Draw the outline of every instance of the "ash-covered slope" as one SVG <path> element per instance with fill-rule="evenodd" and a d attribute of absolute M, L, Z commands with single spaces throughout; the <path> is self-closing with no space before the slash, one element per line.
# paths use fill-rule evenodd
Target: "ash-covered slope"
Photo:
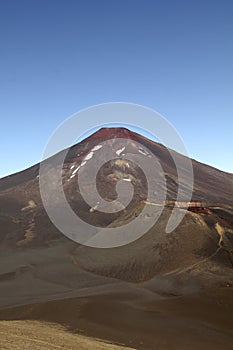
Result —
<path fill-rule="evenodd" d="M 36 258 L 43 250 L 53 248 L 53 258 L 66 266 L 63 277 L 66 282 L 70 272 L 73 279 L 75 275 L 74 266 L 78 266 L 82 271 L 88 271 L 107 276 L 129 281 L 143 281 L 158 275 L 171 273 L 173 271 L 187 271 L 192 266 L 199 266 L 199 273 L 203 272 L 207 265 L 209 270 L 216 269 L 228 275 L 231 268 L 231 251 L 233 247 L 232 237 L 233 227 L 233 176 L 193 160 L 194 186 L 192 201 L 199 204 L 189 210 L 179 227 L 170 235 L 165 235 L 164 230 L 171 213 L 172 207 L 166 206 L 157 224 L 145 235 L 131 244 L 122 247 L 109 249 L 97 249 L 81 246 L 71 241 L 59 232 L 50 221 L 43 207 L 39 189 L 39 164 L 19 173 L 7 177 L 0 180 L 0 249 L 4 253 L 10 249 L 13 255 L 20 254 L 19 265 L 25 265 L 27 274 L 32 274 L 30 252 L 25 262 L 21 252 L 29 252 L 33 249 L 34 258 L 37 262 L 39 271 L 41 262 L 40 258 Z M 167 190 L 167 203 L 172 203 L 176 200 L 178 184 L 177 173 L 174 162 L 168 150 L 162 145 L 145 138 L 140 135 L 123 128 L 103 128 L 70 149 L 65 158 L 62 175 L 65 195 L 73 210 L 85 221 L 103 227 L 115 227 L 127 223 L 139 214 L 147 198 L 147 183 L 142 170 L 138 165 L 121 158 L 126 151 L 146 157 L 150 157 L 150 152 L 157 157 L 165 175 Z M 98 203 L 93 207 L 89 206 L 83 199 L 77 183 L 77 176 L 80 171 L 85 171 L 86 161 L 90 162 L 101 153 L 99 146 L 102 141 L 110 140 L 117 159 L 108 162 L 99 170 L 97 178 L 97 188 L 102 197 L 108 200 L 114 200 L 116 196 L 116 185 L 119 180 L 131 181 L 134 187 L 134 197 L 127 209 L 111 214 L 107 214 L 98 210 Z M 60 163 L 63 152 L 45 161 L 48 171 L 51 175 L 51 185 L 53 181 L 53 171 Z M 54 275 L 54 262 L 48 257 L 46 252 L 44 262 L 47 268 L 46 274 L 57 281 Z M 2 279 L 15 275 L 19 276 L 19 266 L 13 266 L 6 271 L 2 271 Z M 121 139 L 127 139 L 127 148 L 122 147 Z M 87 184 L 86 191 L 91 192 L 93 184 Z M 57 205 L 56 200 L 56 193 L 54 193 L 54 205 Z M 67 261 L 71 262 L 72 268 L 67 267 Z M 153 180 L 156 189 L 156 176 Z M 185 156 L 177 155 L 181 160 Z M 42 280 L 45 275 L 41 272 Z"/>

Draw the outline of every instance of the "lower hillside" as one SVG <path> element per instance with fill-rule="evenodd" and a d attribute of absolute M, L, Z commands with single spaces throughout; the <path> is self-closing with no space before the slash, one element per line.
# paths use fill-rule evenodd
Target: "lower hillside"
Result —
<path fill-rule="evenodd" d="M 99 350 L 125 350 L 130 349 L 124 346 L 113 345 L 113 344 L 104 342 L 93 338 L 88 338 L 84 336 L 75 334 L 71 334 L 65 331 L 63 327 L 54 324 L 35 321 L 0 321 L 0 348 L 6 350 L 55 350 L 59 349 L 72 350 L 88 350 L 92 349 Z"/>

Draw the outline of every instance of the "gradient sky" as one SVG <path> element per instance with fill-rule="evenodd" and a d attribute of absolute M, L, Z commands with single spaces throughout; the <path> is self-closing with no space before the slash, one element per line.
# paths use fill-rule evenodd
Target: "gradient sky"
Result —
<path fill-rule="evenodd" d="M 37 0 L 0 0 L 0 102 L 1 136 L 0 177 L 21 170 L 41 160 L 45 146 L 53 130 L 65 119 L 79 110 L 95 104 L 112 101 L 124 101 L 145 105 L 158 111 L 172 123 L 181 135 L 191 157 L 229 172 L 233 172 L 232 150 L 233 144 L 233 1 L 221 0 L 140 0 L 85 0 L 79 1 Z"/>

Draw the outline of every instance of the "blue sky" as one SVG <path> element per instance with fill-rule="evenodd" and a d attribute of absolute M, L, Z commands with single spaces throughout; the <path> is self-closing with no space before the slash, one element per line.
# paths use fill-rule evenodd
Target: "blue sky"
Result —
<path fill-rule="evenodd" d="M 145 105 L 158 111 L 172 123 L 181 135 L 191 157 L 229 172 L 233 172 L 232 152 L 233 146 L 233 2 L 229 0 L 191 0 L 140 0 L 84 0 L 80 1 L 66 0 L 29 1 L 3 0 L 0 3 L 0 107 L 1 129 L 0 177 L 23 169 L 39 161 L 50 135 L 61 122 L 74 113 L 89 106 L 110 101 L 124 101 Z"/>

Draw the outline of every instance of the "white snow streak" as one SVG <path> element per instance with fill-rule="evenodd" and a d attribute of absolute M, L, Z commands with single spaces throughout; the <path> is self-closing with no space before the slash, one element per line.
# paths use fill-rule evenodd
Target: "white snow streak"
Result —
<path fill-rule="evenodd" d="M 79 170 L 81 166 L 79 166 L 73 171 L 72 175 L 75 175 L 78 170 Z"/>
<path fill-rule="evenodd" d="M 148 155 L 148 153 L 142 149 L 139 149 L 139 153 L 140 153 L 144 155 Z"/>
<path fill-rule="evenodd" d="M 95 151 L 103 147 L 103 145 L 97 145 L 93 147 L 92 150 L 93 151 Z"/>
<path fill-rule="evenodd" d="M 125 150 L 125 146 L 120 149 L 116 151 L 116 153 L 118 156 Z"/>
<path fill-rule="evenodd" d="M 86 161 L 92 158 L 94 154 L 94 153 L 92 150 L 91 152 L 87 154 L 87 156 L 83 159 Z"/>

